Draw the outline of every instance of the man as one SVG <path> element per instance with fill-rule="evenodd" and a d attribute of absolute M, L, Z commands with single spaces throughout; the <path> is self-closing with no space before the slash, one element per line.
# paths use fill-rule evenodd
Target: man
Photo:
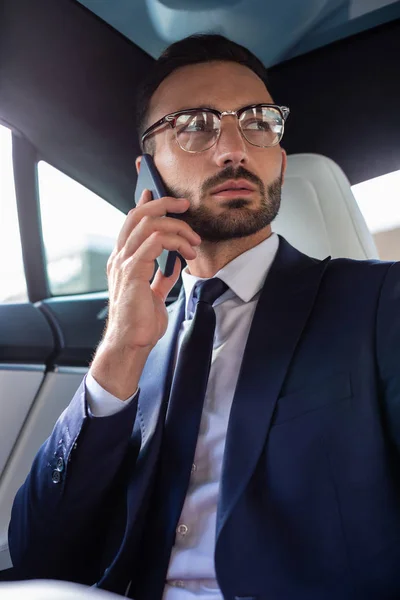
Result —
<path fill-rule="evenodd" d="M 399 408 L 400 404 L 400 264 L 375 261 L 317 260 L 306 257 L 270 231 L 278 210 L 287 157 L 280 144 L 288 109 L 276 105 L 267 88 L 265 68 L 249 51 L 219 36 L 195 36 L 172 45 L 159 60 L 143 92 L 139 125 L 144 151 L 150 153 L 172 196 L 150 202 L 148 191 L 128 215 L 108 265 L 110 303 L 107 327 L 86 379 L 36 457 L 29 477 L 16 496 L 10 528 L 10 551 L 20 577 L 65 579 L 96 586 L 138 599 L 188 600 L 195 596 L 205 600 L 246 598 L 298 600 L 400 598 Z M 165 299 L 179 277 L 180 261 L 169 279 L 158 272 L 152 284 L 153 262 L 163 249 L 178 251 L 187 261 L 180 299 L 166 310 Z M 216 300 L 203 294 L 213 286 L 220 287 Z M 205 338 L 217 323 L 209 350 Z"/>

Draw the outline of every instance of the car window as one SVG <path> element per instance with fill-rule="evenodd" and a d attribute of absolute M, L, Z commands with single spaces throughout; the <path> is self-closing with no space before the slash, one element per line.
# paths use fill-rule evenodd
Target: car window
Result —
<path fill-rule="evenodd" d="M 103 199 L 44 161 L 39 161 L 38 166 L 38 175 L 41 219 L 49 284 L 52 295 L 77 294 L 107 290 L 106 267 L 107 261 L 126 216 Z"/>
<path fill-rule="evenodd" d="M 16 202 L 12 157 L 12 135 L 10 130 L 0 124 L 0 302 L 10 302 L 14 303 L 27 301 L 27 291 L 24 271 Z"/>
<path fill-rule="evenodd" d="M 380 260 L 400 260 L 400 170 L 351 186 L 352 190 L 362 213 L 372 234 L 379 253 Z"/>

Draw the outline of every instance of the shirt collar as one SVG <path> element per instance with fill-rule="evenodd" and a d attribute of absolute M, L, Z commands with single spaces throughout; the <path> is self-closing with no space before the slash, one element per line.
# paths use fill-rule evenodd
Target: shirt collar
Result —
<path fill-rule="evenodd" d="M 259 292 L 263 285 L 277 252 L 279 244 L 279 238 L 276 233 L 272 233 L 269 237 L 256 246 L 238 256 L 218 271 L 215 275 L 228 285 L 229 289 L 216 301 L 216 305 L 236 295 L 244 302 L 248 302 Z M 193 311 L 193 292 L 196 282 L 208 279 L 194 276 L 188 272 L 187 265 L 182 272 L 182 282 L 184 287 L 186 300 L 185 307 L 186 320 L 189 319 Z"/>

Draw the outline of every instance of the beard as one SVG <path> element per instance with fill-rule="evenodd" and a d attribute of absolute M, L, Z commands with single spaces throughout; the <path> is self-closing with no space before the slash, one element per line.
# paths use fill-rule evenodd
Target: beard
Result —
<path fill-rule="evenodd" d="M 236 169 L 229 167 L 213 177 L 204 182 L 200 191 L 200 202 L 198 207 L 193 207 L 193 195 L 187 191 L 174 186 L 167 187 L 168 195 L 181 198 L 188 198 L 191 204 L 186 213 L 178 214 L 177 218 L 186 222 L 206 242 L 220 242 L 250 236 L 271 224 L 278 214 L 281 202 L 282 174 L 266 188 L 261 180 L 243 167 Z M 239 189 L 237 198 L 227 199 L 223 204 L 225 210 L 218 215 L 214 214 L 212 210 L 202 202 L 208 191 L 230 179 L 245 179 L 256 185 L 259 189 L 260 195 L 260 202 L 258 208 L 250 207 L 255 202 L 245 197 L 241 198 Z M 219 200 L 219 206 L 223 205 Z"/>

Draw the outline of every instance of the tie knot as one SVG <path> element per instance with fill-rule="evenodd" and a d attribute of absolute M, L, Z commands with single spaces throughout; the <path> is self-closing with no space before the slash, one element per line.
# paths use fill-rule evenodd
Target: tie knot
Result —
<path fill-rule="evenodd" d="M 218 278 L 212 278 L 205 281 L 198 282 L 195 286 L 193 294 L 193 298 L 198 302 L 200 301 L 205 302 L 211 305 L 229 288 L 223 281 Z"/>

